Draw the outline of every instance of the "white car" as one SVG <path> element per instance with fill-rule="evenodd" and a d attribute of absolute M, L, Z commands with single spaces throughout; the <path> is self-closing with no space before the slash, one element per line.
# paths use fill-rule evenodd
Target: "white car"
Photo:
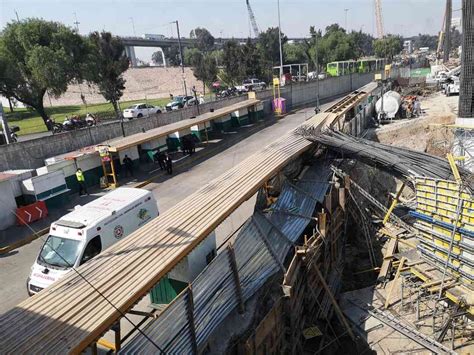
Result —
<path fill-rule="evenodd" d="M 138 103 L 140 104 L 136 104 L 129 107 L 123 111 L 124 118 L 132 119 L 135 118 L 148 117 L 149 115 L 162 113 L 162 109 L 163 108 L 150 105 L 143 103 Z"/>

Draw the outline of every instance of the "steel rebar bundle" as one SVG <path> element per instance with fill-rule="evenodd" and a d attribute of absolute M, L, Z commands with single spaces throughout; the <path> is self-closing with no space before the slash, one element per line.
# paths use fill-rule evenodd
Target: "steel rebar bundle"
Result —
<path fill-rule="evenodd" d="M 345 158 L 359 160 L 369 165 L 374 166 L 400 178 L 411 180 L 417 176 L 430 177 L 445 180 L 454 180 L 453 173 L 447 160 L 421 152 L 415 151 L 409 149 L 392 146 L 351 136 L 341 132 L 332 130 L 328 130 L 322 133 L 316 133 L 309 129 L 301 128 L 297 132 L 310 141 L 324 145 L 329 149 Z M 474 191 L 474 179 L 473 174 L 466 170 L 458 167 L 465 188 Z"/>

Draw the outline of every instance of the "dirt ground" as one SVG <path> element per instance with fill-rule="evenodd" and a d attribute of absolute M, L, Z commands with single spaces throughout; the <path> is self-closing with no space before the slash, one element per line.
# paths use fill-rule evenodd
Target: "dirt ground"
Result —
<path fill-rule="evenodd" d="M 394 123 L 385 125 L 369 132 L 368 138 L 378 141 L 382 143 L 426 152 L 435 155 L 445 157 L 452 144 L 452 134 L 450 129 L 445 127 L 439 126 L 445 124 L 454 124 L 457 114 L 458 96 L 453 96 L 447 97 L 440 93 L 435 93 L 427 97 L 421 97 L 420 100 L 423 114 L 420 118 L 399 120 Z"/>

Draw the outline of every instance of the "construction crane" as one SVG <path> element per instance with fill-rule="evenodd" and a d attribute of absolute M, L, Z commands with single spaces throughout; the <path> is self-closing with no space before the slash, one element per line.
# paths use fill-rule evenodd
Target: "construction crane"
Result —
<path fill-rule="evenodd" d="M 383 22 L 382 13 L 381 0 L 375 0 L 374 2 L 375 8 L 375 12 L 377 31 L 377 37 L 379 38 L 383 38 L 384 36 Z"/>
<path fill-rule="evenodd" d="M 254 14 L 249 2 L 249 0 L 246 0 L 246 3 L 248 11 L 249 16 L 249 20 L 252 26 L 255 37 L 259 37 L 260 33 L 259 28 L 258 28 Z"/>

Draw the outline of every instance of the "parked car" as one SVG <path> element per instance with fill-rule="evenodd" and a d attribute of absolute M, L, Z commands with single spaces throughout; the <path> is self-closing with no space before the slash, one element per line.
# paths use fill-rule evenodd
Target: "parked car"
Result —
<path fill-rule="evenodd" d="M 241 86 L 236 87 L 239 92 L 244 92 L 256 90 L 265 90 L 267 86 L 266 83 L 258 79 L 254 78 L 250 79 L 248 79 L 244 80 Z"/>
<path fill-rule="evenodd" d="M 177 110 L 183 108 L 190 100 L 194 100 L 194 97 L 192 96 L 177 96 L 175 97 L 174 97 L 173 101 L 169 102 L 166 106 L 166 111 L 168 111 Z"/>
<path fill-rule="evenodd" d="M 162 113 L 162 108 L 156 106 L 150 105 L 143 103 L 138 103 L 140 104 L 136 104 L 129 107 L 123 111 L 124 118 L 126 118 L 130 119 L 137 118 L 146 117 L 152 114 L 157 114 Z"/>

